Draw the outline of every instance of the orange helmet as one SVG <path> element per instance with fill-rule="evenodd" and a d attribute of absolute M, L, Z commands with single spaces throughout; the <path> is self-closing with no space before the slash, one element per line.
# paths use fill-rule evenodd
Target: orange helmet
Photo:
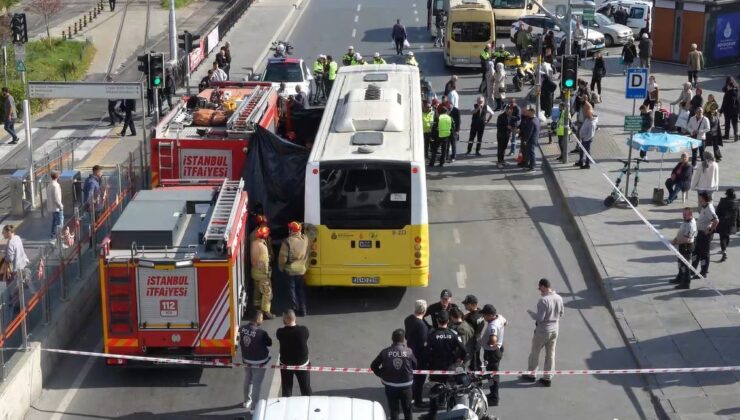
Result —
<path fill-rule="evenodd" d="M 266 225 L 268 224 L 268 220 L 266 216 L 261 214 L 258 214 L 255 219 L 258 226 Z"/>
<path fill-rule="evenodd" d="M 256 234 L 256 238 L 261 239 L 268 239 L 270 234 L 270 230 L 269 227 L 265 226 L 261 226 L 257 229 Z"/>
<path fill-rule="evenodd" d="M 296 221 L 293 221 L 288 224 L 288 226 L 289 232 L 294 233 L 302 232 L 301 231 L 302 227 L 300 223 Z"/>

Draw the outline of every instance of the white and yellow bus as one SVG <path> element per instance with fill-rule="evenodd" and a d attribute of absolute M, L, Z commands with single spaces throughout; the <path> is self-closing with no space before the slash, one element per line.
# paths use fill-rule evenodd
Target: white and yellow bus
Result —
<path fill-rule="evenodd" d="M 316 237 L 311 247 L 306 282 L 312 286 L 427 286 L 429 277 L 429 237 L 419 71 L 416 67 L 392 64 L 343 67 L 338 72 L 307 164 L 305 190 L 305 222 L 315 227 Z"/>
<path fill-rule="evenodd" d="M 448 16 L 445 31 L 445 38 L 444 55 L 445 65 L 450 67 L 461 66 L 480 66 L 480 54 L 487 44 L 495 44 L 495 19 L 491 4 L 488 0 L 450 0 L 447 9 Z"/>

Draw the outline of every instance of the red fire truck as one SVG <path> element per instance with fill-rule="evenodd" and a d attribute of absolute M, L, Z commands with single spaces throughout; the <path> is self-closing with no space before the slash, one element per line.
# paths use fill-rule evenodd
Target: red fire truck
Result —
<path fill-rule="evenodd" d="M 255 82 L 218 82 L 214 87 L 206 89 L 194 97 L 183 99 L 158 124 L 151 142 L 151 163 L 152 185 L 158 187 L 171 180 L 226 178 L 236 180 L 241 177 L 250 136 L 254 133 L 254 127 L 258 125 L 275 133 L 278 119 L 277 94 L 271 83 Z M 202 121 L 197 118 L 198 112 L 209 112 L 213 106 L 211 101 L 215 89 L 222 100 L 233 103 L 236 108 L 227 119 Z"/>
<path fill-rule="evenodd" d="M 243 182 L 226 179 L 221 182 L 195 181 L 138 192 L 125 209 L 100 248 L 99 263 L 105 353 L 111 354 L 193 359 L 229 363 L 235 357 L 239 323 L 246 306 L 245 267 L 245 228 L 247 221 L 247 196 Z M 113 357 L 107 360 L 108 365 L 130 365 L 128 360 Z"/>

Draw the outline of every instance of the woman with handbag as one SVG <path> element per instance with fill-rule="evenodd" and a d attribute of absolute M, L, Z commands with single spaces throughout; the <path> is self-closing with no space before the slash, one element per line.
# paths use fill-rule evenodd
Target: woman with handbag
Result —
<path fill-rule="evenodd" d="M 602 92 L 601 84 L 602 78 L 606 76 L 605 61 L 601 52 L 597 52 L 594 60 L 594 64 L 592 76 L 592 79 L 590 83 L 590 88 L 592 92 L 596 86 L 599 96 Z"/>
<path fill-rule="evenodd" d="M 694 116 L 689 118 L 687 129 L 691 138 L 701 141 L 701 145 L 695 148 L 692 148 L 692 166 L 696 166 L 697 156 L 697 150 L 698 152 L 698 157 L 702 160 L 704 159 L 704 155 L 706 135 L 710 128 L 709 120 L 703 114 L 703 108 L 697 108 Z"/>

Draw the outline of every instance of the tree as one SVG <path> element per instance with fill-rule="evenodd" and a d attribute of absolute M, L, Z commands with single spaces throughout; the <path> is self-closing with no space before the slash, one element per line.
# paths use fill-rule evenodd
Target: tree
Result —
<path fill-rule="evenodd" d="M 63 9 L 62 0 L 32 0 L 25 9 L 28 11 L 38 15 L 43 18 L 47 34 L 47 40 L 50 48 L 52 45 L 52 38 L 51 38 L 49 22 L 52 17 Z M 10 1 L 8 0 L 0 0 L 1 1 Z"/>
<path fill-rule="evenodd" d="M 13 5 L 17 4 L 20 0 L 0 0 L 0 9 L 2 10 L 3 14 L 9 14 L 10 10 L 9 10 Z"/>

